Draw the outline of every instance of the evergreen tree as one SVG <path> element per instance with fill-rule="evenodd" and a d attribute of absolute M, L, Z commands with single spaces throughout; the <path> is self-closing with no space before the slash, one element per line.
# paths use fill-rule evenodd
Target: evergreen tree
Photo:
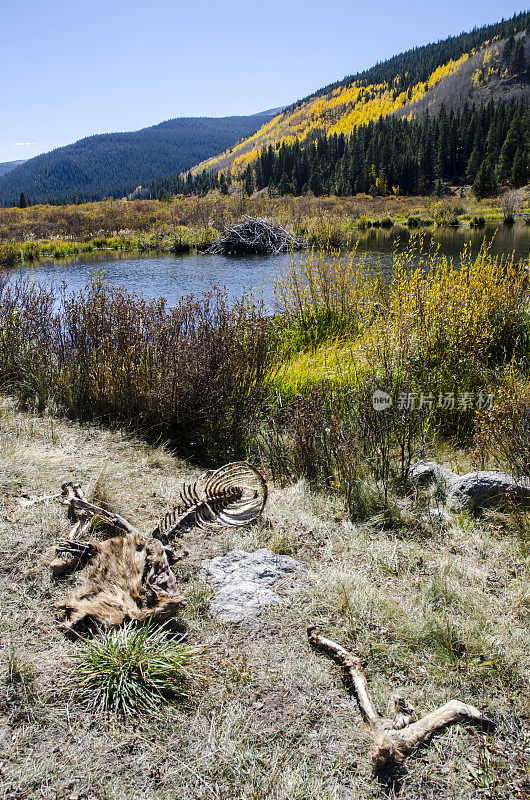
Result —
<path fill-rule="evenodd" d="M 317 169 L 311 173 L 309 181 L 309 187 L 316 197 L 322 194 L 322 173 Z"/>
<path fill-rule="evenodd" d="M 500 102 L 495 105 L 464 107 L 461 112 L 444 114 L 439 118 L 426 117 L 416 121 L 397 119 L 391 115 L 355 129 L 349 137 L 322 135 L 306 145 L 297 141 L 290 145 L 283 143 L 278 150 L 270 146 L 262 150 L 254 164 L 247 167 L 242 177 L 246 190 L 269 188 L 270 193 L 301 195 L 310 190 L 316 195 L 330 193 L 344 196 L 368 192 L 373 195 L 382 196 L 397 191 L 402 195 L 435 193 L 441 196 L 445 179 L 462 185 L 465 181 L 475 185 L 476 192 L 482 196 L 493 195 L 498 184 L 523 185 L 528 178 L 528 160 L 530 152 L 530 113 L 528 103 L 524 98 L 519 101 Z M 188 175 L 185 182 L 176 183 L 182 193 L 204 192 L 217 187 L 224 192 L 225 177 L 204 173 L 194 178 Z"/>
<path fill-rule="evenodd" d="M 523 77 L 526 73 L 526 59 L 523 39 L 519 38 L 516 43 L 513 52 L 510 64 L 510 70 L 512 74 Z"/>
<path fill-rule="evenodd" d="M 473 191 L 478 200 L 494 195 L 497 190 L 497 185 L 495 177 L 493 158 L 490 155 L 483 160 L 473 184 Z"/>
<path fill-rule="evenodd" d="M 515 188 L 518 188 L 526 184 L 528 176 L 526 160 L 524 156 L 522 148 L 518 147 L 515 154 L 510 175 L 510 185 Z"/>
<path fill-rule="evenodd" d="M 518 148 L 522 143 L 522 135 L 520 127 L 520 120 L 516 115 L 513 119 L 504 142 L 501 149 L 496 172 L 499 183 L 504 183 L 509 180 L 512 167 L 516 152 Z"/>
<path fill-rule="evenodd" d="M 252 169 L 249 164 L 245 172 L 244 185 L 244 191 L 249 198 L 254 192 L 255 187 Z"/>
<path fill-rule="evenodd" d="M 21 192 L 19 200 L 19 205 L 18 203 L 20 209 L 26 208 L 28 205 L 24 192 Z"/>
<path fill-rule="evenodd" d="M 504 61 L 507 65 L 510 65 L 513 52 L 515 44 L 515 39 L 513 33 L 507 40 L 503 49 L 502 57 Z"/>
<path fill-rule="evenodd" d="M 229 193 L 228 184 L 227 186 L 226 179 L 224 173 L 220 173 L 219 184 L 219 189 L 221 194 L 224 195 L 228 195 Z"/>

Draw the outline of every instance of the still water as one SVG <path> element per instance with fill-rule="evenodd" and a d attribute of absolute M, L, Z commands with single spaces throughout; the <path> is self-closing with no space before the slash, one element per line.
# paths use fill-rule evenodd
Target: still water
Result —
<path fill-rule="evenodd" d="M 254 290 L 271 308 L 273 303 L 273 286 L 276 275 L 290 263 L 290 254 L 278 256 L 246 256 L 233 258 L 216 255 L 194 254 L 187 255 L 120 253 L 102 252 L 58 260 L 45 260 L 13 271 L 13 278 L 20 274 L 45 287 L 60 287 L 64 284 L 75 293 L 85 287 L 91 272 L 102 270 L 107 280 L 145 297 L 156 298 L 165 297 L 171 306 L 179 297 L 192 293 L 200 294 L 215 285 L 225 289 L 230 300 L 240 298 L 243 292 Z M 519 223 L 513 226 L 492 226 L 481 230 L 457 229 L 424 230 L 424 246 L 439 245 L 439 252 L 453 258 L 457 263 L 464 244 L 470 246 L 472 253 L 477 253 L 484 239 L 491 241 L 491 251 L 495 254 L 509 254 L 514 251 L 517 260 L 528 260 L 530 249 L 530 226 Z M 356 256 L 369 272 L 380 269 L 386 276 L 392 271 L 392 255 L 394 248 L 402 249 L 408 244 L 409 232 L 402 228 L 389 231 L 372 228 L 360 237 Z M 295 254 L 297 260 L 301 254 Z"/>

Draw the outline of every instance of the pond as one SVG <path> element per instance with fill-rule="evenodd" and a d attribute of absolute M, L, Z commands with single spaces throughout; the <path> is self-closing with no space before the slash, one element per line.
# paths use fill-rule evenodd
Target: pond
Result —
<path fill-rule="evenodd" d="M 230 301 L 239 298 L 244 291 L 254 290 L 272 308 L 275 275 L 289 264 L 291 255 L 226 257 L 218 255 L 192 254 L 187 255 L 126 253 L 105 251 L 59 260 L 43 260 L 33 265 L 25 265 L 13 271 L 13 277 L 23 275 L 45 287 L 59 287 L 64 283 L 71 291 L 78 291 L 86 286 L 90 273 L 102 270 L 107 280 L 146 297 L 154 298 L 165 297 L 171 306 L 180 297 L 189 293 L 200 294 L 215 285 L 225 288 Z M 478 251 L 484 239 L 492 240 L 491 249 L 494 254 L 509 254 L 514 251 L 517 260 L 528 259 L 530 251 L 530 226 L 519 222 L 513 226 L 489 226 L 483 229 L 423 229 L 424 246 L 439 245 L 441 253 L 457 260 L 465 244 L 469 245 L 473 254 Z M 368 271 L 381 270 L 388 276 L 392 268 L 392 252 L 395 247 L 402 249 L 407 245 L 410 234 L 406 228 L 395 228 L 390 231 L 372 228 L 360 236 L 357 255 Z M 297 260 L 301 254 L 295 254 Z"/>

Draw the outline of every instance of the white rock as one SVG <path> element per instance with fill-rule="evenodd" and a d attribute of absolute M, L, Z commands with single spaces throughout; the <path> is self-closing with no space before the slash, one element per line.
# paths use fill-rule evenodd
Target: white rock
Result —
<path fill-rule="evenodd" d="M 289 556 L 279 555 L 267 549 L 262 549 L 252 553 L 241 550 L 236 550 L 211 560 L 202 562 L 200 578 L 211 583 L 216 589 L 210 610 L 223 621 L 237 623 L 255 621 L 262 610 L 268 606 L 284 602 L 273 588 L 289 588 L 296 584 L 306 571 L 302 564 Z"/>

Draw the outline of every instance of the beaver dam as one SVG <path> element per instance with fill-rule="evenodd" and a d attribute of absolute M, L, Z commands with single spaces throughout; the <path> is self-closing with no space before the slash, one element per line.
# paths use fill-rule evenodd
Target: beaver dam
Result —
<path fill-rule="evenodd" d="M 281 226 L 263 218 L 244 217 L 243 221 L 232 227 L 205 252 L 210 254 L 231 255 L 256 254 L 278 254 L 294 250 L 301 250 L 306 248 L 306 242 L 302 239 L 298 239 Z"/>

